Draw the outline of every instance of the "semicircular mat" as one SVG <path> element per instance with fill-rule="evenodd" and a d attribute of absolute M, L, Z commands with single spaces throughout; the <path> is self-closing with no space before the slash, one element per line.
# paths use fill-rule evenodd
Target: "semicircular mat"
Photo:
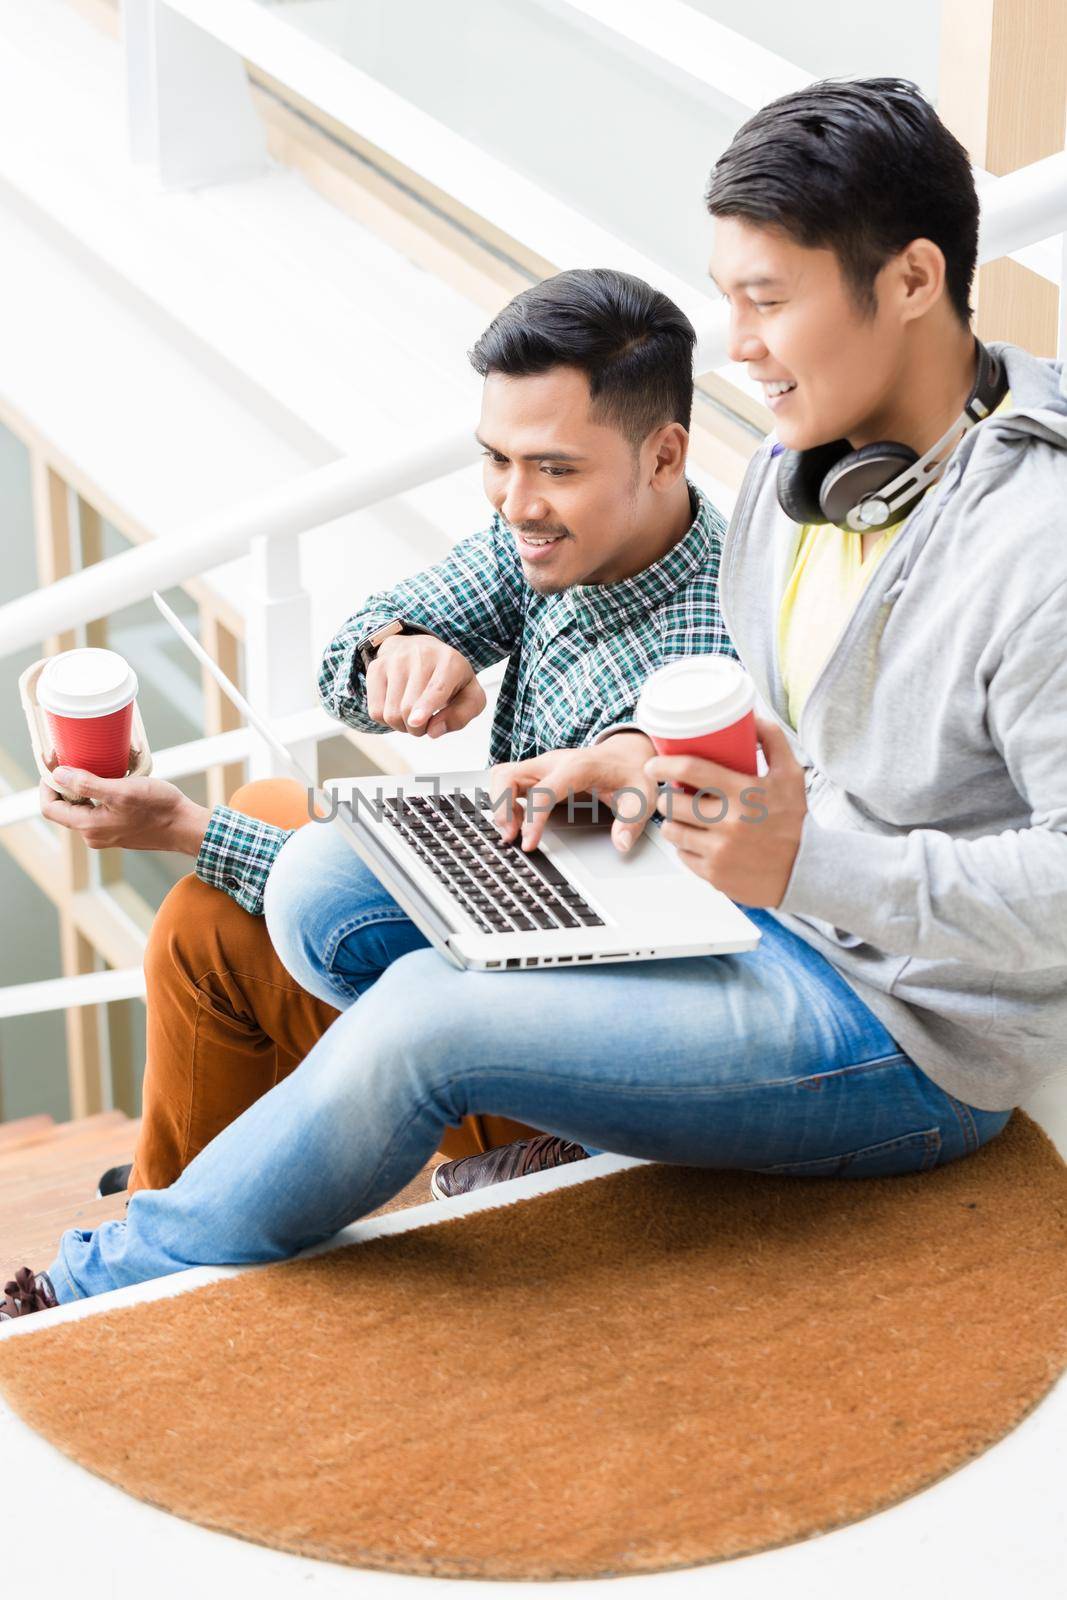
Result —
<path fill-rule="evenodd" d="M 1018 1110 L 1002 1134 L 971 1157 L 918 1176 L 858 1180 L 809 1179 L 652 1166 L 632 1168 L 531 1199 L 253 1271 L 188 1292 L 0 1341 L 0 1387 L 21 1418 L 89 1470 L 175 1515 L 273 1547 L 359 1566 L 443 1577 L 574 1579 L 689 1567 L 809 1538 L 890 1506 L 958 1468 L 1016 1427 L 1067 1367 L 1067 1168 L 1040 1127 Z"/>

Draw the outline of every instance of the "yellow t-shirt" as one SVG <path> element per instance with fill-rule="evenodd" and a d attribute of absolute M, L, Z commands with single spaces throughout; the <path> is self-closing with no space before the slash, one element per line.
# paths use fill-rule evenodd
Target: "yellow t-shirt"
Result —
<path fill-rule="evenodd" d="M 902 518 L 885 529 L 861 562 L 863 534 L 828 525 L 803 525 L 794 563 L 779 609 L 777 635 L 779 663 L 791 725 L 796 731 L 802 709 L 814 682 L 841 635 L 868 581 L 898 536 L 906 518 Z M 1011 406 L 1010 391 L 995 410 Z"/>

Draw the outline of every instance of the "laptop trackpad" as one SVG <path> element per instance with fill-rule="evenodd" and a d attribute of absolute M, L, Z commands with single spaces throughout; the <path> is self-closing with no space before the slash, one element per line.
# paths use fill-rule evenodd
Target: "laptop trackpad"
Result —
<path fill-rule="evenodd" d="M 586 873 L 594 880 L 625 879 L 632 881 L 638 878 L 663 877 L 671 872 L 671 865 L 658 848 L 642 835 L 627 853 L 620 853 L 611 842 L 610 829 L 569 826 L 563 829 L 552 828 L 554 847 L 557 843 L 565 846 L 559 853 L 561 867 L 566 867 L 566 855 L 576 855 Z"/>

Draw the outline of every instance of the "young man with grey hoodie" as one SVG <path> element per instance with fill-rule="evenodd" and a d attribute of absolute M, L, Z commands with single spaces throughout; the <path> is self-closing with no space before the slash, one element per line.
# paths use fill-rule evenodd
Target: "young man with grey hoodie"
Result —
<path fill-rule="evenodd" d="M 457 972 L 428 949 L 408 953 L 342 1014 L 295 1071 L 216 1138 L 168 1189 L 134 1194 L 125 1221 L 65 1235 L 50 1277 L 62 1302 L 199 1263 L 277 1260 L 323 1240 L 398 1192 L 433 1154 L 444 1126 L 476 1110 L 510 1116 L 585 1146 L 679 1164 L 844 1178 L 922 1172 L 976 1151 L 1067 1058 L 1067 667 L 1061 618 L 1067 595 L 1067 395 L 1059 365 L 1002 345 L 984 353 L 968 327 L 979 213 L 968 158 L 912 84 L 875 80 L 818 84 L 766 107 L 743 128 L 714 170 L 706 202 L 717 223 L 711 273 L 731 305 L 731 354 L 765 385 L 777 429 L 752 460 L 724 546 L 720 603 L 735 645 L 761 694 L 765 821 L 752 825 L 736 774 L 702 759 L 650 757 L 644 771 L 661 782 L 722 790 L 731 803 L 723 822 L 709 822 L 675 789 L 665 830 L 688 867 L 746 907 L 763 934 L 750 953 L 526 974 Z M 553 752 L 497 770 L 518 794 L 553 770 Z M 929 475 L 897 495 L 894 481 L 940 443 Z M 469 1188 L 494 1178 L 493 1151 L 471 1159 Z M 530 815 L 523 844 L 535 845 L 542 819 Z M 21 1309 L 37 1310 L 28 1274 Z"/>

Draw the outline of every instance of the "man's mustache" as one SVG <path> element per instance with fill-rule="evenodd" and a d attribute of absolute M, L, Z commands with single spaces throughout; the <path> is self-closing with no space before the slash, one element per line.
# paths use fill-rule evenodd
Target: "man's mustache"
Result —
<path fill-rule="evenodd" d="M 557 536 L 569 538 L 573 536 L 567 527 L 547 527 L 541 524 L 528 525 L 507 523 L 506 525 L 511 532 L 527 534 L 533 537 L 550 537 Z"/>

